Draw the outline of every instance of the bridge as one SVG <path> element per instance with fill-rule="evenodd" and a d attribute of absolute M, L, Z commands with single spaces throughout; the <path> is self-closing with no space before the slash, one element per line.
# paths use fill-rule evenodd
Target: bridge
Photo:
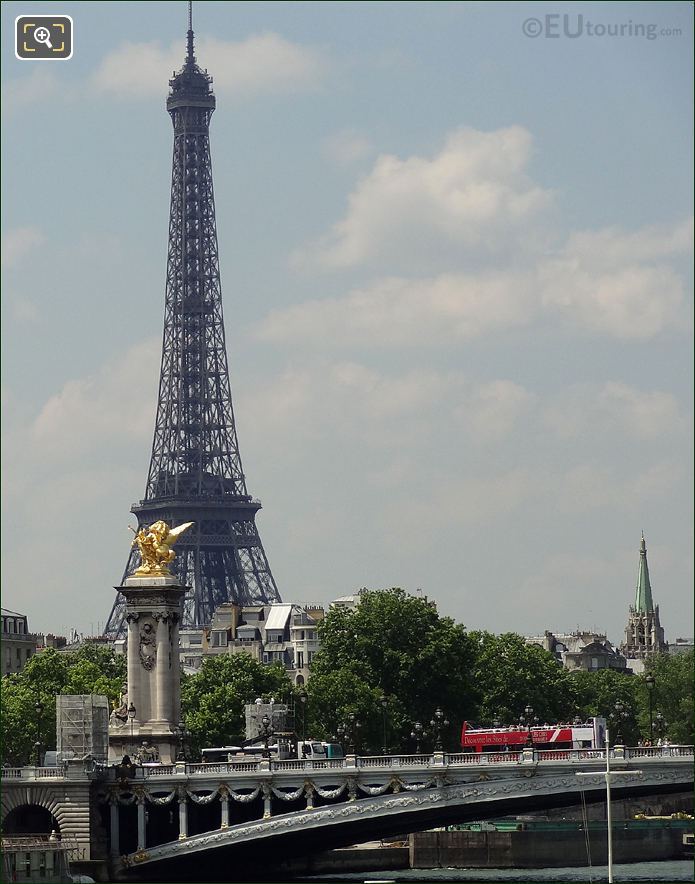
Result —
<path fill-rule="evenodd" d="M 78 776 L 77 767 L 4 770 L 3 818 L 25 803 L 48 808 L 64 834 L 83 839 L 83 856 L 97 858 L 95 827 L 106 833 L 113 876 L 123 879 L 192 880 L 195 874 L 214 881 L 215 870 L 259 864 L 258 856 L 285 858 L 444 824 L 579 804 L 583 794 L 586 802 L 605 801 L 605 750 L 539 750 L 526 746 L 522 751 L 490 754 L 469 753 L 362 757 L 351 755 L 339 760 L 300 760 L 240 759 L 222 763 L 150 765 L 137 768 L 134 778 L 118 780 L 116 767 L 84 769 Z M 693 783 L 693 746 L 611 749 L 611 769 L 623 772 L 611 785 L 615 798 L 684 791 Z M 85 836 L 91 806 L 92 834 Z"/>

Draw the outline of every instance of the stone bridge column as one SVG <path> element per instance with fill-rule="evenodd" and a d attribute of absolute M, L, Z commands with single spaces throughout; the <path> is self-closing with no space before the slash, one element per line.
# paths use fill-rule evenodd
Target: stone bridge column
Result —
<path fill-rule="evenodd" d="M 140 851 L 146 849 L 146 818 L 145 797 L 144 790 L 138 790 L 137 797 L 137 850 Z"/>
<path fill-rule="evenodd" d="M 169 634 L 168 613 L 156 612 L 153 616 L 157 625 L 156 629 L 157 663 L 155 668 L 156 684 L 156 707 L 153 717 L 160 721 L 174 722 L 172 716 L 172 698 L 168 683 L 170 679 L 171 657 L 169 650 Z"/>
<path fill-rule="evenodd" d="M 185 840 L 187 837 L 187 797 L 185 787 L 181 786 L 178 789 L 179 819 L 179 833 L 178 840 Z"/>
<path fill-rule="evenodd" d="M 262 818 L 267 819 L 272 816 L 272 794 L 270 786 L 264 783 L 262 787 L 263 801 L 263 806 L 264 810 Z"/>
<path fill-rule="evenodd" d="M 225 786 L 221 786 L 220 789 L 221 817 L 221 829 L 225 829 L 229 827 L 229 794 Z"/>
<path fill-rule="evenodd" d="M 115 858 L 120 857 L 120 838 L 119 815 L 119 809 L 118 796 L 117 792 L 113 792 L 109 795 L 110 817 L 110 857 Z"/>

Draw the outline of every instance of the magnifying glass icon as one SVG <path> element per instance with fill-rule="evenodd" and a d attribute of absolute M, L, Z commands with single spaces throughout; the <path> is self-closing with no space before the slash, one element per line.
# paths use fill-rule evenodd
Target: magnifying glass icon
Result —
<path fill-rule="evenodd" d="M 46 45 L 49 49 L 53 49 L 50 39 L 50 31 L 45 27 L 41 26 L 36 28 L 33 35 L 36 42 Z"/>

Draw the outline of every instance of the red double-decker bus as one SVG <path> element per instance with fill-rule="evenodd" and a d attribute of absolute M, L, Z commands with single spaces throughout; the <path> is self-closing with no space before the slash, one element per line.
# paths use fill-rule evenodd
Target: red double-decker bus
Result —
<path fill-rule="evenodd" d="M 594 717 L 583 723 L 543 725 L 535 725 L 531 727 L 529 741 L 529 728 L 521 725 L 517 726 L 493 728 L 478 728 L 472 727 L 464 720 L 461 735 L 461 746 L 464 751 L 493 752 L 517 751 L 531 743 L 537 749 L 596 749 L 605 747 L 605 738 L 606 722 L 604 718 Z"/>

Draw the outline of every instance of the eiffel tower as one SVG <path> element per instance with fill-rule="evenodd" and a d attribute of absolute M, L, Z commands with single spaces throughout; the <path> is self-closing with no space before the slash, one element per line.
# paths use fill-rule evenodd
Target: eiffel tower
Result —
<path fill-rule="evenodd" d="M 184 601 L 183 627 L 201 627 L 210 623 L 214 609 L 222 603 L 261 604 L 281 601 L 254 519 L 262 504 L 248 493 L 240 456 L 233 411 L 224 332 L 209 136 L 210 120 L 216 104 L 211 77 L 195 63 L 191 5 L 189 1 L 186 61 L 171 80 L 167 108 L 173 123 L 174 137 L 163 344 L 158 401 L 152 452 L 144 499 L 131 507 L 140 527 L 161 519 L 174 526 L 190 520 L 196 524 L 177 544 L 174 570 L 179 580 L 190 588 Z M 125 600 L 119 592 L 105 628 L 106 636 L 116 638 L 125 634 Z M 139 565 L 139 553 L 132 548 L 123 579 Z"/>

